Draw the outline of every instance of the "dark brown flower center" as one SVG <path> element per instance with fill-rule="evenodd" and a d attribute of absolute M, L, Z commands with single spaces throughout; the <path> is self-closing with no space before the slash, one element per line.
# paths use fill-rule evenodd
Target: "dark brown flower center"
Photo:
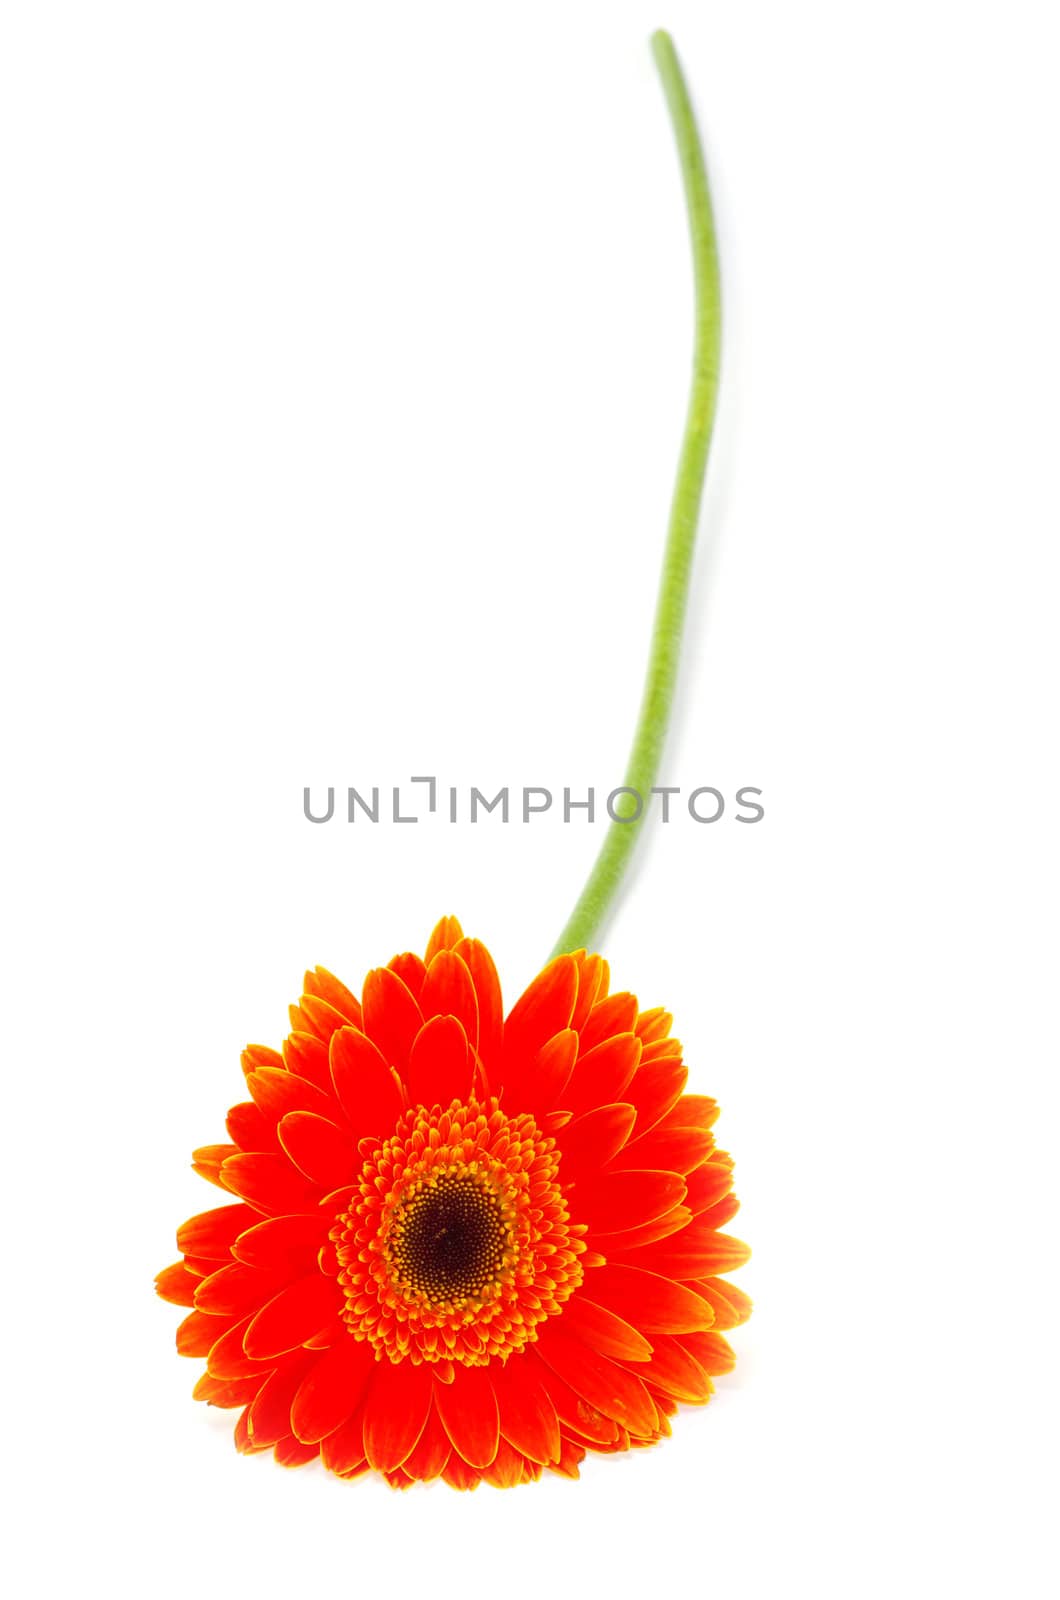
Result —
<path fill-rule="evenodd" d="M 496 1283 L 507 1260 L 513 1236 L 499 1195 L 480 1173 L 472 1172 L 439 1174 L 410 1196 L 395 1216 L 386 1249 L 394 1276 L 407 1288 L 434 1303 L 477 1298 Z"/>

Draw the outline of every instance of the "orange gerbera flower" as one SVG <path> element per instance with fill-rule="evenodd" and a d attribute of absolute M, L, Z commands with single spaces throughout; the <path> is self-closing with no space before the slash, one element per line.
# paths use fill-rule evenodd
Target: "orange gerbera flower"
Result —
<path fill-rule="evenodd" d="M 687 1073 L 664 1010 L 640 1011 L 631 993 L 609 994 L 607 962 L 583 951 L 553 959 L 504 1019 L 497 972 L 486 948 L 447 917 L 434 930 L 424 960 L 407 953 L 367 975 L 361 1002 L 323 968 L 309 974 L 282 1053 L 252 1045 L 242 1056 L 249 1096 L 226 1119 L 231 1142 L 197 1150 L 194 1167 L 236 1200 L 192 1218 L 177 1231 L 183 1259 L 158 1275 L 159 1294 L 191 1310 L 176 1334 L 179 1352 L 207 1360 L 195 1397 L 240 1411 L 236 1447 L 293 1466 L 318 1458 L 343 1478 L 378 1469 L 395 1486 L 441 1477 L 452 1487 L 509 1486 L 539 1478 L 544 1467 L 574 1478 L 587 1450 L 610 1452 L 651 1444 L 666 1434 L 677 1402 L 704 1403 L 734 1358 L 723 1332 L 746 1319 L 751 1303 L 720 1275 L 744 1262 L 748 1248 L 719 1230 L 733 1217 L 732 1160 L 714 1146 L 715 1101 L 684 1093 Z"/>

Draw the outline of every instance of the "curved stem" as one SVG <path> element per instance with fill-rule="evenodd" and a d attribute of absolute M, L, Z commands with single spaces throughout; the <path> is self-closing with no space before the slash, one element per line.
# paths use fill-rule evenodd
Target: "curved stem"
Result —
<path fill-rule="evenodd" d="M 623 784 L 643 800 L 639 811 L 634 796 L 624 796 L 614 807 L 622 820 L 611 822 L 594 866 L 577 903 L 554 948 L 553 955 L 589 946 L 615 896 L 637 839 L 659 765 L 673 702 L 685 616 L 690 572 L 717 399 L 720 347 L 720 294 L 718 260 L 711 201 L 701 144 L 684 76 L 671 37 L 661 30 L 652 37 L 652 48 L 671 117 L 682 174 L 691 238 L 695 294 L 695 318 L 692 384 L 672 500 L 670 518 L 642 702 Z"/>

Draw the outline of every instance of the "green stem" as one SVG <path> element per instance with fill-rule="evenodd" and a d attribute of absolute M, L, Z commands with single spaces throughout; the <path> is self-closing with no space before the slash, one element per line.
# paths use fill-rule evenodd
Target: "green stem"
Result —
<path fill-rule="evenodd" d="M 701 143 L 682 70 L 671 37 L 663 30 L 652 35 L 652 48 L 670 113 L 682 173 L 691 238 L 695 294 L 695 318 L 691 390 L 672 500 L 667 538 L 642 701 L 623 786 L 643 797 L 639 814 L 633 796 L 623 796 L 614 809 L 627 820 L 612 821 L 584 889 L 553 950 L 554 955 L 589 946 L 619 888 L 640 831 L 658 769 L 672 708 L 685 618 L 690 573 L 717 399 L 720 349 L 720 294 L 718 260 L 711 202 Z"/>

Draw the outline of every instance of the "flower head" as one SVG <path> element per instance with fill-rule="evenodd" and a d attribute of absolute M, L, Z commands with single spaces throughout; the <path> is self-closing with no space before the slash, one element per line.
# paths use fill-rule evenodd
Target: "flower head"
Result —
<path fill-rule="evenodd" d="M 207 1360 L 195 1397 L 240 1411 L 234 1439 L 246 1454 L 267 1450 L 292 1467 L 316 1458 L 344 1478 L 376 1469 L 398 1486 L 440 1477 L 455 1488 L 518 1485 L 551 1470 L 573 1477 L 587 1451 L 613 1452 L 651 1444 L 666 1434 L 678 1402 L 703 1403 L 734 1358 L 722 1332 L 747 1319 L 751 1303 L 721 1276 L 747 1259 L 747 1247 L 720 1231 L 735 1213 L 730 1158 L 714 1146 L 715 1102 L 684 1091 L 687 1075 L 665 1011 L 640 1012 L 632 994 L 610 994 L 607 963 L 583 951 L 553 959 L 504 1019 L 497 973 L 487 950 L 447 917 L 435 929 L 423 960 L 409 953 L 368 974 L 360 1001 L 323 968 L 309 974 L 282 1053 L 252 1045 L 242 1057 L 249 1097 L 228 1113 L 229 1141 L 195 1152 L 195 1169 L 235 1199 L 192 1218 L 177 1231 L 183 1259 L 158 1275 L 159 1294 L 190 1310 L 177 1333 L 178 1351 Z"/>

